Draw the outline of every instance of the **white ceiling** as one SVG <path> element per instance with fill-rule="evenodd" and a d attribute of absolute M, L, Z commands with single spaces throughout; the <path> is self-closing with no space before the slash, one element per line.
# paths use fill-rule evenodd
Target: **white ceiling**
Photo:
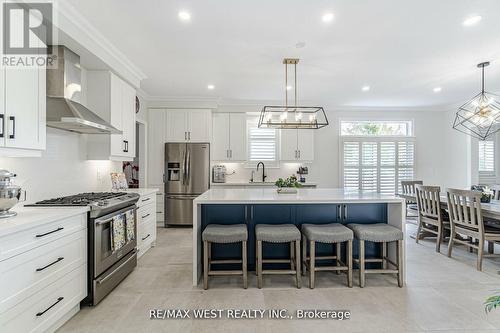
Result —
<path fill-rule="evenodd" d="M 496 0 L 340 0 L 336 1 L 314 0 L 254 0 L 250 1 L 228 0 L 141 0 L 68 0 L 79 12 L 149 77 L 141 83 L 143 90 L 153 96 L 192 97 L 209 97 L 240 100 L 277 100 L 284 95 L 284 69 L 282 63 L 283 57 L 299 57 L 298 73 L 299 100 L 331 106 L 398 106 L 405 107 L 442 105 L 462 102 L 476 94 L 480 87 L 480 73 L 475 64 L 487 60 L 492 62 L 486 73 L 487 90 L 500 92 L 500 1 Z M 482 21 L 474 27 L 463 27 L 462 20 L 473 14 L 482 15 Z M 189 11 L 193 17 L 189 23 L 179 21 L 178 12 L 182 9 Z M 334 21 L 329 24 L 322 23 L 321 16 L 331 10 L 335 15 Z M 442 86 L 442 93 L 433 93 L 433 87 Z M 369 92 L 360 91 L 363 85 L 372 86 Z M 305 47 L 300 49 L 295 46 L 299 42 L 305 42 Z M 212 91 L 207 90 L 208 83 L 217 87 Z"/>

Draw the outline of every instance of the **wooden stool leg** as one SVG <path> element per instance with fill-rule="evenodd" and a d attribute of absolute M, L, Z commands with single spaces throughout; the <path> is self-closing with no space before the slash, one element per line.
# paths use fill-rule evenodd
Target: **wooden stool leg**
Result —
<path fill-rule="evenodd" d="M 290 269 L 293 270 L 294 270 L 295 263 L 294 246 L 294 242 L 290 242 Z"/>
<path fill-rule="evenodd" d="M 365 245 L 364 240 L 359 240 L 359 280 L 360 286 L 362 289 L 365 285 Z"/>
<path fill-rule="evenodd" d="M 315 285 L 315 241 L 311 241 L 309 242 L 310 246 L 310 257 L 309 266 L 310 274 L 309 283 L 309 287 L 312 289 L 314 289 Z"/>
<path fill-rule="evenodd" d="M 337 267 L 340 266 L 341 254 L 341 243 L 339 242 L 337 243 L 336 244 L 336 265 Z M 339 276 L 340 272 L 338 269 L 336 272 L 337 276 L 338 274 Z"/>
<path fill-rule="evenodd" d="M 404 274 L 403 267 L 403 240 L 398 240 L 397 243 L 397 252 L 396 250 L 398 269 L 398 285 L 399 287 L 403 287 L 403 278 Z"/>
<path fill-rule="evenodd" d="M 307 266 L 307 240 L 305 236 L 302 236 L 302 275 L 306 276 Z"/>
<path fill-rule="evenodd" d="M 203 278 L 204 288 L 205 290 L 208 289 L 208 276 L 209 266 L 209 262 L 208 257 L 209 259 L 208 251 L 209 247 L 209 243 L 208 241 L 204 241 L 203 243 L 204 259 L 204 280 Z"/>
<path fill-rule="evenodd" d="M 262 241 L 257 241 L 257 264 L 258 284 L 258 288 L 261 289 L 262 287 L 262 279 L 263 281 L 262 272 Z"/>
<path fill-rule="evenodd" d="M 300 258 L 300 240 L 297 240 L 293 243 L 295 243 L 295 258 L 296 262 L 295 267 L 296 265 L 296 280 L 297 288 L 301 289 L 301 276 L 300 269 L 301 271 Z"/>
<path fill-rule="evenodd" d="M 348 287 L 351 288 L 352 288 L 353 284 L 352 279 L 352 268 L 353 264 L 352 255 L 352 240 L 349 240 L 346 245 L 346 257 L 348 269 L 347 275 Z"/>
<path fill-rule="evenodd" d="M 244 289 L 247 289 L 248 285 L 247 266 L 247 241 L 243 241 L 242 244 L 242 261 L 243 285 Z"/>
<path fill-rule="evenodd" d="M 387 253 L 387 242 L 382 242 L 382 267 L 383 269 L 387 269 L 387 259 L 386 261 Z"/>

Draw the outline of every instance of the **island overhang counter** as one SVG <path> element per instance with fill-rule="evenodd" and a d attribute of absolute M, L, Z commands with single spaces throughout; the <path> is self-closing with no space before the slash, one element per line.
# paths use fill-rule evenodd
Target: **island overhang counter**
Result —
<path fill-rule="evenodd" d="M 276 224 L 288 223 L 296 225 L 300 229 L 300 224 L 307 223 L 319 224 L 332 223 L 340 223 L 344 224 L 357 223 L 369 224 L 374 223 L 387 223 L 405 232 L 405 207 L 404 200 L 394 195 L 330 188 L 321 188 L 311 189 L 300 188 L 295 194 L 278 194 L 276 189 L 264 188 L 248 189 L 220 189 L 216 188 L 207 191 L 195 199 L 193 203 L 193 286 L 197 286 L 202 273 L 202 243 L 201 234 L 206 225 L 215 223 L 220 224 L 238 224 L 243 223 L 248 226 L 248 265 L 250 270 L 254 268 L 255 252 L 254 228 L 257 223 Z M 227 244 L 218 246 L 214 244 L 212 251 L 214 257 L 237 256 L 240 250 L 237 244 Z M 380 254 L 380 247 L 376 244 L 370 244 L 366 250 L 367 256 L 376 256 Z M 285 256 L 289 251 L 284 247 L 273 247 L 271 256 L 280 257 Z M 388 257 L 394 261 L 396 257 L 396 251 L 395 244 L 389 244 Z M 354 257 L 357 255 L 357 243 L 355 240 L 353 248 Z M 403 251 L 403 268 L 407 257 Z M 329 251 L 326 245 L 318 251 Z"/>

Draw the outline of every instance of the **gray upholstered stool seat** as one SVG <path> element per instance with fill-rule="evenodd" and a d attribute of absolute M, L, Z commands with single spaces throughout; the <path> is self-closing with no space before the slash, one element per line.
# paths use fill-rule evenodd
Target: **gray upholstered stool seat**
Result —
<path fill-rule="evenodd" d="M 336 243 L 345 242 L 349 240 L 353 240 L 353 231 L 345 226 L 338 223 L 334 223 L 330 224 L 324 224 L 320 225 L 314 224 L 302 224 L 302 233 L 306 236 L 308 240 L 323 243 Z"/>
<path fill-rule="evenodd" d="M 374 224 L 348 224 L 347 226 L 352 229 L 357 239 L 362 240 L 373 242 L 391 242 L 403 239 L 403 232 L 395 227 L 384 223 L 378 223 Z"/>
<path fill-rule="evenodd" d="M 208 224 L 202 234 L 203 241 L 218 243 L 235 243 L 248 240 L 248 235 L 247 226 L 244 224 L 227 225 L 213 224 Z"/>
<path fill-rule="evenodd" d="M 209 276 L 218 275 L 242 275 L 243 279 L 243 286 L 246 290 L 248 284 L 247 273 L 247 245 L 248 233 L 246 224 L 223 225 L 219 224 L 208 224 L 202 233 L 204 266 L 204 289 L 208 289 L 208 280 Z M 241 251 L 242 255 L 241 260 L 237 259 L 219 259 L 213 260 L 211 252 L 212 252 L 212 243 L 225 244 L 234 243 L 238 243 L 242 243 Z M 241 270 L 212 270 L 211 267 L 214 264 L 241 264 Z"/>
<path fill-rule="evenodd" d="M 347 226 L 353 230 L 355 236 L 359 243 L 358 259 L 353 260 L 359 265 L 359 275 L 360 287 L 365 287 L 365 274 L 370 273 L 397 274 L 399 287 L 403 287 L 403 232 L 396 227 L 383 223 L 378 223 L 374 224 L 348 224 Z M 372 242 L 381 243 L 381 258 L 365 258 L 365 241 Z M 396 260 L 394 261 L 388 257 L 388 243 L 396 242 Z M 365 263 L 382 263 L 381 269 L 365 268 Z M 394 267 L 388 269 L 388 263 Z"/>
<path fill-rule="evenodd" d="M 296 284 L 297 288 L 301 288 L 300 257 L 300 244 L 301 234 L 298 228 L 292 224 L 258 224 L 255 226 L 256 248 L 256 259 L 257 283 L 259 289 L 262 288 L 264 274 L 291 274 L 296 276 Z M 290 259 L 264 259 L 262 251 L 263 247 L 263 242 L 274 243 L 290 243 Z M 290 269 L 263 269 L 263 264 L 270 264 L 285 263 L 290 264 Z"/>
<path fill-rule="evenodd" d="M 279 224 L 275 225 L 269 224 L 257 224 L 255 228 L 255 232 L 256 240 L 265 242 L 278 243 L 297 241 L 301 239 L 301 234 L 299 230 L 295 225 L 291 224 Z"/>

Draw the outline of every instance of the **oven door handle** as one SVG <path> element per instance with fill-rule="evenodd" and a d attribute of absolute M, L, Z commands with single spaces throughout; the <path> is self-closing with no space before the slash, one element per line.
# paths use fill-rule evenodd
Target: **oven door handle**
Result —
<path fill-rule="evenodd" d="M 110 219 L 100 220 L 96 220 L 96 225 L 101 225 L 111 223 L 113 220 L 113 218 L 108 218 Z"/>
<path fill-rule="evenodd" d="M 112 277 L 114 272 L 118 271 L 124 266 L 134 259 L 134 253 L 135 255 L 137 251 L 135 249 L 131 252 L 132 254 L 132 256 L 126 260 L 126 261 L 121 264 L 109 274 L 103 278 L 97 280 L 95 281 L 99 284 L 105 283 L 108 279 Z"/>

